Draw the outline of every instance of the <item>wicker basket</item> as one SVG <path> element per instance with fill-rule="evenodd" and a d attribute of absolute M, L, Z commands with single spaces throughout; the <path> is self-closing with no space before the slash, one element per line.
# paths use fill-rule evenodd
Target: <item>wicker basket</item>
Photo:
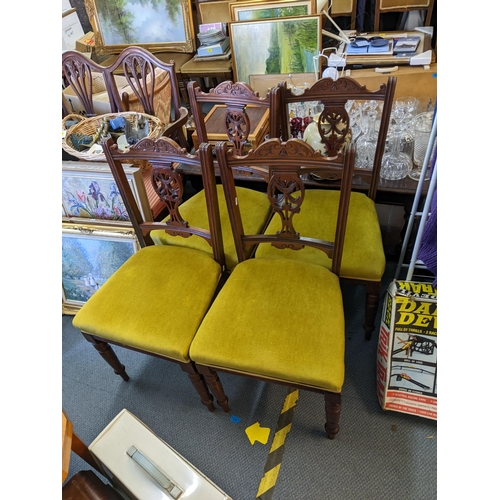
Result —
<path fill-rule="evenodd" d="M 147 137 L 155 140 L 161 136 L 167 127 L 159 118 L 142 113 L 132 112 L 121 112 L 119 113 L 111 113 L 88 118 L 83 117 L 77 114 L 70 114 L 65 117 L 62 122 L 63 137 L 62 140 L 62 148 L 71 155 L 83 160 L 92 161 L 107 161 L 104 153 L 99 154 L 89 153 L 86 151 L 79 151 L 74 148 L 70 138 L 71 134 L 80 134 L 93 136 L 105 118 L 110 120 L 115 118 L 121 116 L 131 123 L 137 118 L 137 114 L 149 119 L 149 133 Z M 76 120 L 79 122 L 66 129 L 65 125 L 68 120 Z"/>

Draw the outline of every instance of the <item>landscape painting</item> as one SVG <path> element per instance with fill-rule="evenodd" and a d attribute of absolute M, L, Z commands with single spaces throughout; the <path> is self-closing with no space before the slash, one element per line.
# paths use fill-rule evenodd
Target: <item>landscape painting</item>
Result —
<path fill-rule="evenodd" d="M 62 276 L 63 304 L 80 307 L 94 294 L 119 267 L 139 249 L 138 241 L 133 230 L 118 230 L 114 228 L 102 228 L 90 226 L 82 227 L 75 227 L 68 225 L 63 225 L 62 236 Z"/>
<path fill-rule="evenodd" d="M 119 52 L 129 45 L 141 46 L 147 49 L 156 50 L 170 50 L 180 52 L 191 52 L 193 48 L 193 26 L 190 0 L 85 0 L 86 9 L 95 34 L 96 42 L 96 48 L 108 52 Z"/>
<path fill-rule="evenodd" d="M 242 1 L 230 3 L 231 17 L 233 21 L 244 21 L 286 17 L 295 17 L 313 14 L 312 9 L 312 0 L 285 0 L 276 2 L 246 2 Z"/>
<path fill-rule="evenodd" d="M 230 32 L 233 55 L 233 71 L 235 81 L 242 81 L 250 85 L 250 75 L 261 74 L 287 74 L 315 72 L 314 56 L 318 55 L 320 51 L 320 35 L 321 25 L 320 16 L 301 17 L 230 23 Z"/>

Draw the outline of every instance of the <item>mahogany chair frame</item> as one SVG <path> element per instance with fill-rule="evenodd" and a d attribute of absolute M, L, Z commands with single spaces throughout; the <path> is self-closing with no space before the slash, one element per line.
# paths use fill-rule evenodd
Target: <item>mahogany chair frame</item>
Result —
<path fill-rule="evenodd" d="M 143 112 L 152 116 L 157 116 L 154 106 L 155 84 L 155 69 L 158 68 L 168 73 L 170 81 L 171 93 L 171 110 L 170 123 L 166 124 L 166 128 L 163 135 L 172 138 L 182 146 L 187 148 L 187 142 L 182 128 L 188 119 L 188 110 L 181 106 L 181 102 L 177 77 L 173 60 L 168 63 L 163 62 L 148 51 L 140 47 L 130 46 L 123 50 L 114 62 L 108 66 L 102 66 L 89 59 L 77 51 L 67 51 L 62 54 L 62 68 L 64 77 L 80 100 L 87 116 L 95 116 L 92 90 L 92 72 L 101 74 L 109 97 L 111 113 L 129 111 L 130 97 L 125 91 L 121 97 L 116 84 L 115 75 L 122 73 L 143 108 Z"/>
<path fill-rule="evenodd" d="M 209 142 L 202 105 L 203 103 L 227 105 L 225 120 L 225 133 L 239 155 L 245 154 L 251 129 L 251 123 L 246 110 L 248 106 L 256 106 L 270 108 L 270 93 L 262 97 L 244 82 L 234 82 L 227 80 L 206 92 L 204 92 L 196 81 L 190 81 L 187 87 L 190 105 L 198 136 L 199 142 Z M 269 121 L 269 137 L 276 137 L 277 125 L 276 117 L 270 112 Z"/>
<path fill-rule="evenodd" d="M 319 101 L 325 106 L 317 122 L 328 124 L 318 128 L 328 155 L 335 156 L 341 151 L 347 141 L 350 128 L 349 116 L 345 108 L 345 103 L 349 100 L 375 100 L 383 102 L 383 107 L 374 161 L 373 170 L 355 169 L 355 174 L 369 183 L 367 196 L 375 202 L 383 156 L 385 147 L 396 83 L 396 77 L 389 77 L 386 84 L 382 84 L 379 89 L 371 91 L 350 77 L 342 77 L 336 80 L 328 77 L 319 80 L 309 88 L 299 95 L 294 94 L 291 88 L 287 88 L 286 81 L 279 83 L 280 93 L 271 93 L 271 115 L 276 110 L 279 115 L 281 136 L 284 141 L 290 137 L 290 127 L 288 111 L 288 104 L 307 101 Z M 381 281 L 370 281 L 349 279 L 341 277 L 344 282 L 366 286 L 365 320 L 363 327 L 365 331 L 365 337 L 368 341 L 375 328 L 375 319 L 378 308 L 381 288 Z"/>
<path fill-rule="evenodd" d="M 128 211 L 137 236 L 142 247 L 154 244 L 148 234 L 153 230 L 162 229 L 171 235 L 182 237 L 202 237 L 211 245 L 214 257 L 221 267 L 222 272 L 219 289 L 225 278 L 225 260 L 223 246 L 211 145 L 203 143 L 194 155 L 188 153 L 170 138 L 161 137 L 156 141 L 146 138 L 139 141 L 126 152 L 119 151 L 117 146 L 111 138 L 103 144 L 104 152 Z M 123 170 L 122 161 L 132 161 L 137 162 L 148 161 L 152 166 L 150 175 L 151 181 L 157 194 L 169 206 L 170 219 L 163 222 L 156 222 L 142 219 L 139 209 Z M 126 345 L 82 331 L 84 338 L 91 343 L 103 358 L 124 381 L 129 381 L 129 376 L 110 344 L 115 345 L 177 363 L 188 376 L 200 397 L 202 402 L 210 411 L 214 410 L 213 400 L 204 380 L 197 371 L 192 361 L 184 363 L 174 359 Z M 179 209 L 182 199 L 183 188 L 182 175 L 176 170 L 181 162 L 201 167 L 209 219 L 209 230 L 189 225 L 189 222 L 183 219 Z"/>
<path fill-rule="evenodd" d="M 355 155 L 355 146 L 350 144 L 335 158 L 327 158 L 316 152 L 306 143 L 299 139 L 292 139 L 282 144 L 279 139 L 274 138 L 263 143 L 243 157 L 237 155 L 236 150 L 228 150 L 227 143 L 219 142 L 216 146 L 216 152 L 231 220 L 232 229 L 236 239 L 240 261 L 246 260 L 244 248 L 259 244 L 271 244 L 279 248 L 292 248 L 298 251 L 306 246 L 312 246 L 326 252 L 332 259 L 331 271 L 338 275 L 341 263 L 350 197 Z M 315 239 L 300 235 L 293 228 L 293 218 L 299 214 L 301 205 L 307 198 L 303 177 L 311 172 L 333 172 L 341 181 L 341 195 L 338 212 L 338 220 L 334 239 L 330 242 Z M 234 175 L 239 173 L 242 168 L 268 179 L 268 195 L 275 212 L 280 214 L 282 221 L 282 230 L 275 234 L 244 234 L 241 219 L 240 209 L 236 196 Z M 230 411 L 228 401 L 217 372 L 225 372 L 324 394 L 326 419 L 325 429 L 329 438 L 333 439 L 339 431 L 339 422 L 341 406 L 341 394 L 302 384 L 225 368 L 201 364 L 195 361 L 196 369 L 203 375 L 212 394 L 216 397 L 218 403 L 226 412 Z M 282 325 L 285 330 L 293 328 L 295 319 L 286 325 Z M 285 296 L 282 307 L 288 307 Z"/>
<path fill-rule="evenodd" d="M 374 31 L 376 32 L 380 30 L 380 26 L 381 14 L 392 12 L 399 12 L 404 13 L 413 10 L 427 10 L 424 25 L 430 27 L 434 6 L 435 0 L 426 0 L 416 1 L 414 0 L 406 3 L 404 2 L 398 1 L 395 6 L 388 5 L 384 6 L 384 0 L 375 0 L 374 23 Z"/>

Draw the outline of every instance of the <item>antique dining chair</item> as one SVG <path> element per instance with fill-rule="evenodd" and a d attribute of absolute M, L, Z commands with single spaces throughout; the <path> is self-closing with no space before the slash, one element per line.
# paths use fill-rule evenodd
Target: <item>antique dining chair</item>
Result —
<path fill-rule="evenodd" d="M 270 139 L 241 158 L 223 142 L 217 143 L 216 152 L 240 260 L 212 305 L 199 328 L 190 348 L 190 355 L 219 404 L 225 411 L 229 411 L 228 399 L 224 392 L 217 372 L 227 372 L 256 378 L 324 394 L 326 406 L 326 430 L 329 438 L 334 438 L 339 429 L 340 395 L 344 379 L 344 350 L 345 346 L 344 313 L 341 290 L 337 274 L 341 263 L 354 160 L 354 145 L 347 145 L 345 157 L 325 158 L 300 139 L 292 139 L 282 144 L 279 139 Z M 305 189 L 302 176 L 314 170 L 334 172 L 342 179 L 341 194 L 335 209 L 323 211 L 323 219 L 335 219 L 337 223 L 329 242 L 310 237 L 296 230 L 296 221 L 300 219 L 312 190 Z M 279 231 L 273 234 L 252 234 L 244 232 L 241 215 L 242 207 L 236 191 L 234 174 L 242 165 L 254 172 L 269 172 L 268 189 L 267 193 L 274 210 L 282 222 Z M 287 259 L 266 259 L 246 258 L 244 248 L 256 244 L 272 245 L 279 249 L 293 248 L 300 253 L 310 245 L 328 254 L 332 263 L 330 270 L 310 262 Z"/>
<path fill-rule="evenodd" d="M 278 100 L 271 92 L 271 110 L 280 114 L 280 129 L 284 140 L 290 136 L 289 104 L 309 101 L 321 103 L 324 107 L 317 122 L 323 124 L 318 128 L 328 156 L 337 156 L 349 139 L 350 127 L 349 115 L 345 108 L 346 102 L 351 100 L 368 101 L 373 100 L 383 103 L 382 113 L 374 161 L 373 170 L 355 168 L 355 176 L 361 178 L 367 192 L 353 192 L 351 196 L 350 215 L 346 231 L 344 253 L 339 275 L 344 282 L 365 286 L 366 290 L 364 329 L 366 339 L 370 339 L 371 335 L 375 328 L 375 319 L 378 308 L 382 277 L 384 273 L 386 263 L 379 220 L 376 209 L 375 202 L 382 159 L 384 152 L 396 81 L 395 77 L 389 77 L 386 85 L 382 84 L 378 90 L 371 91 L 351 78 L 345 77 L 337 79 L 323 78 L 299 95 L 294 94 L 285 82 L 280 83 L 281 93 Z M 316 219 L 326 207 L 335 206 L 340 195 L 334 175 L 312 173 L 312 179 L 323 179 L 318 182 L 320 189 L 315 190 L 309 197 L 310 202 L 303 210 L 303 215 L 297 223 L 296 228 L 301 233 L 308 231 L 310 226 L 314 226 L 313 235 L 321 239 L 328 239 L 334 232 L 334 220 L 330 224 L 318 225 Z M 288 258 L 316 263 L 329 268 L 332 260 L 324 253 L 311 248 L 303 252 L 295 252 L 291 249 L 281 253 L 275 247 L 259 245 L 255 253 L 256 258 Z M 267 229 L 268 233 L 274 233 L 281 224 L 279 215 L 275 214 Z M 326 183 L 330 183 L 329 188 L 322 188 Z"/>
<path fill-rule="evenodd" d="M 398 12 L 402 13 L 414 10 L 426 10 L 424 26 L 430 26 L 432 17 L 435 0 L 375 0 L 374 19 L 374 31 L 376 32 L 381 29 L 381 18 L 385 13 L 394 12 Z"/>
<path fill-rule="evenodd" d="M 141 140 L 124 152 L 119 151 L 111 138 L 104 145 L 105 154 L 125 203 L 142 248 L 125 262 L 80 309 L 73 319 L 73 324 L 122 378 L 127 381 L 130 377 L 110 346 L 114 344 L 175 362 L 187 373 L 203 403 L 211 412 L 214 408 L 212 398 L 189 356 L 190 343 L 225 274 L 225 268 L 211 147 L 203 143 L 196 155 L 188 154 L 169 138 L 161 137 L 156 141 L 146 138 Z M 155 222 L 143 219 L 124 173 L 122 162 L 130 160 L 151 162 L 150 180 L 158 194 L 169 207 L 171 218 L 164 222 Z M 180 162 L 201 165 L 209 230 L 192 225 L 183 216 L 181 202 L 183 186 L 181 175 L 176 171 Z M 172 245 L 154 245 L 148 235 L 153 230 L 161 230 L 179 238 L 199 238 L 212 252 Z"/>
<path fill-rule="evenodd" d="M 165 125 L 164 135 L 173 139 L 185 148 L 188 144 L 182 127 L 188 120 L 188 111 L 181 104 L 177 78 L 173 61 L 166 64 L 142 47 L 129 46 L 120 53 L 113 63 L 108 66 L 99 65 L 78 51 L 67 51 L 62 54 L 63 75 L 80 101 L 87 116 L 95 116 L 96 112 L 94 103 L 95 95 L 103 92 L 107 93 L 111 113 L 126 111 L 142 112 L 159 118 Z"/>
<path fill-rule="evenodd" d="M 199 142 L 209 142 L 210 137 L 207 132 L 203 110 L 203 104 L 224 106 L 225 111 L 219 123 L 221 130 L 219 135 L 227 136 L 228 141 L 238 155 L 243 154 L 250 147 L 249 138 L 252 127 L 251 117 L 255 117 L 260 122 L 262 118 L 262 114 L 251 115 L 256 110 L 264 111 L 264 117 L 269 115 L 270 99 L 269 95 L 263 98 L 259 97 L 249 86 L 242 82 L 234 83 L 227 80 L 208 92 L 203 92 L 197 82 L 191 81 L 188 85 L 188 93 Z M 238 198 L 250 209 L 242 213 L 243 224 L 247 232 L 258 233 L 269 221 L 271 213 L 271 208 L 267 195 L 255 189 L 237 186 Z M 226 263 L 229 271 L 233 269 L 238 261 L 235 245 L 223 192 L 222 185 L 217 186 Z M 200 209 L 204 196 L 201 190 L 183 203 L 183 209 L 194 221 L 199 219 Z M 171 237 L 163 232 L 153 231 L 150 235 L 156 244 L 166 244 L 173 243 Z M 276 129 L 274 117 L 267 126 L 266 131 Z M 240 175 L 250 177 L 252 173 L 240 169 Z M 251 247 L 244 249 L 248 257 L 255 248 Z M 182 241 L 178 244 L 192 245 L 190 241 Z"/>

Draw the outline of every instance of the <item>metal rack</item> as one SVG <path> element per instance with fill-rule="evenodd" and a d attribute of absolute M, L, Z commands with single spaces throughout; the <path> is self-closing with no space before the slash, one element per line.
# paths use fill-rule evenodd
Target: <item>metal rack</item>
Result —
<path fill-rule="evenodd" d="M 406 277 L 407 281 L 412 280 L 415 269 L 427 269 L 423 262 L 419 261 L 417 257 L 421 245 L 424 228 L 430 214 L 430 207 L 437 183 L 437 158 L 433 170 L 423 209 L 419 212 L 418 208 L 421 200 L 423 187 L 437 135 L 437 111 L 433 118 L 433 123 L 420 178 L 418 184 L 405 235 L 395 275 L 395 279 L 399 279 L 402 267 L 408 267 Z M 420 220 L 409 264 L 403 264 L 404 258 L 406 254 L 415 222 L 418 216 Z"/>

